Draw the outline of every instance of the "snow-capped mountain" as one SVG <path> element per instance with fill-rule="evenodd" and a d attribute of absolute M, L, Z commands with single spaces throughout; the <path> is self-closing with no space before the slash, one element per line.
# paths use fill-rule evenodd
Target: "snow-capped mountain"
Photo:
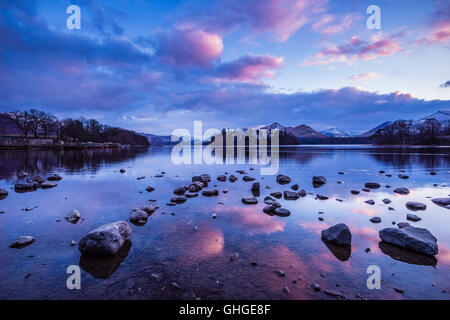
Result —
<path fill-rule="evenodd" d="M 319 132 L 329 137 L 340 138 L 348 137 L 352 137 L 353 135 L 349 132 L 343 132 L 339 130 L 334 126 L 332 126 L 324 128 Z"/>

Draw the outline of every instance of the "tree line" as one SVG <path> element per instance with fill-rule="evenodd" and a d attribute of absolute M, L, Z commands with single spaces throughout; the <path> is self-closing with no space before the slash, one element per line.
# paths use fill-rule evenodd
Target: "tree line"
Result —
<path fill-rule="evenodd" d="M 377 131 L 375 135 L 371 139 L 373 143 L 381 145 L 450 145 L 450 121 L 439 122 L 439 121 L 433 118 L 416 123 L 412 120 L 400 120 L 396 121 L 384 128 Z"/>
<path fill-rule="evenodd" d="M 87 119 L 83 117 L 76 119 L 67 118 L 60 120 L 50 113 L 34 109 L 28 110 L 7 112 L 0 114 L 9 121 L 22 133 L 22 137 L 27 138 L 33 137 L 36 138 L 54 138 L 65 141 L 86 142 L 95 142 L 99 143 L 108 142 L 133 145 L 149 145 L 148 141 L 146 137 L 133 131 L 101 124 L 96 119 Z"/>

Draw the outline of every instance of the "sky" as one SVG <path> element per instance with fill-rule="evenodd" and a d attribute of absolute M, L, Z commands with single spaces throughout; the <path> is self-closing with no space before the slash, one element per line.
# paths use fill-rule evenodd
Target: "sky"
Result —
<path fill-rule="evenodd" d="M 238 128 L 269 124 L 276 121 L 286 126 L 309 125 L 318 131 L 332 125 L 343 131 L 358 132 L 368 130 L 386 121 L 401 119 L 418 119 L 440 110 L 450 110 L 450 1 L 382 0 L 221 0 L 160 1 L 131 0 L 1 0 L 0 5 L 0 112 L 33 108 L 51 112 L 60 118 L 71 117 L 95 118 L 103 123 L 147 133 L 170 134 L 174 129 L 186 128 L 192 131 L 194 121 L 203 121 L 203 128 Z M 69 5 L 78 5 L 81 12 L 81 29 L 68 29 L 66 23 L 70 15 L 65 12 Z M 366 22 L 370 15 L 366 10 L 372 4 L 380 7 L 381 29 L 369 29 Z"/>

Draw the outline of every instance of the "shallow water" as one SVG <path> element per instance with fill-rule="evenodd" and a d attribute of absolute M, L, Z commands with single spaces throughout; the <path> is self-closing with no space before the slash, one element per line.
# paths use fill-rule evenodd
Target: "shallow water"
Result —
<path fill-rule="evenodd" d="M 450 180 L 450 148 L 379 148 L 363 146 L 303 146 L 282 149 L 280 155 L 280 173 L 290 176 L 292 181 L 311 194 L 296 201 L 278 200 L 291 213 L 287 218 L 266 215 L 262 210 L 264 197 L 275 191 L 290 190 L 290 185 L 280 186 L 274 176 L 261 176 L 258 165 L 173 165 L 170 159 L 170 148 L 151 148 L 147 150 L 63 151 L 0 151 L 0 188 L 8 189 L 9 195 L 0 202 L 0 277 L 0 299 L 174 299 L 337 299 L 326 294 L 324 290 L 338 291 L 348 299 L 449 299 L 450 283 L 450 211 L 432 203 L 431 198 L 448 197 L 450 190 L 446 185 Z M 154 199 L 159 208 L 142 227 L 131 225 L 133 232 L 130 241 L 116 257 L 107 260 L 82 257 L 76 246 L 70 247 L 71 240 L 78 241 L 89 231 L 105 223 L 128 219 L 131 209 L 153 203 L 149 199 Z M 409 210 L 404 206 L 407 201 L 418 201 L 427 204 L 427 211 L 417 213 L 423 220 L 412 225 L 429 229 L 438 240 L 439 254 L 434 258 L 415 254 L 380 242 L 377 231 L 404 221 Z M 191 183 L 192 176 L 207 173 L 213 178 L 210 187 L 217 185 L 221 195 L 209 198 L 200 196 L 175 207 L 167 206 L 174 188 Z M 11 189 L 17 181 L 16 173 L 23 170 L 46 177 L 54 172 L 64 176 L 55 189 L 18 193 Z M 353 235 L 351 252 L 327 245 L 321 240 L 320 231 L 337 223 L 347 223 Z M 242 182 L 242 176 L 234 171 L 242 169 L 262 183 L 261 195 L 257 206 L 242 205 L 241 198 L 250 195 L 251 182 Z M 70 265 L 81 265 L 81 290 L 68 290 L 66 268 Z M 369 290 L 366 285 L 367 269 L 371 264 L 381 267 L 381 290 Z M 12 249 L 8 246 L 21 235 L 33 235 L 37 241 L 22 249 Z M 365 182 L 379 182 L 383 188 L 355 196 L 349 190 L 363 188 Z M 79 210 L 84 220 L 75 225 L 65 221 L 64 217 L 71 208 Z M 310 181 L 315 174 L 325 176 L 329 182 L 316 190 Z M 216 177 L 225 172 L 239 176 L 235 183 L 216 181 Z M 397 187 L 407 187 L 412 192 L 406 196 L 395 195 L 392 190 Z M 369 220 L 374 215 L 382 218 L 381 224 L 373 224 Z M 325 201 L 315 200 L 317 192 L 331 198 Z M 410 177 L 407 181 L 397 177 L 401 169 Z M 319 293 L 311 289 L 311 283 L 318 283 L 322 289 Z M 279 277 L 277 270 L 284 270 L 287 277 Z M 167 172 L 161 179 L 153 176 L 163 171 Z M 148 185 L 157 189 L 150 193 L 145 191 Z M 386 206 L 382 201 L 386 197 L 393 202 Z M 229 260 L 233 253 L 239 253 L 238 259 Z M 376 201 L 374 206 L 364 203 L 370 199 Z M 393 177 L 379 174 L 380 169 Z M 127 170 L 123 175 L 118 171 L 122 168 Z M 227 194 L 221 192 L 226 188 L 231 191 Z M 284 289 L 289 286 L 289 295 Z M 430 171 L 438 172 L 434 177 Z"/>

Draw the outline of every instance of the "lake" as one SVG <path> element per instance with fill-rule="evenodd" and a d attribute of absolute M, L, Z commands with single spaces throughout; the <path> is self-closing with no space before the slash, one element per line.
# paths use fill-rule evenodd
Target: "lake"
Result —
<path fill-rule="evenodd" d="M 174 165 L 170 159 L 171 147 L 142 149 L 66 151 L 54 150 L 32 151 L 0 151 L 0 187 L 9 191 L 9 195 L 0 202 L 0 299 L 311 299 L 338 299 L 324 291 L 336 292 L 348 299 L 449 299 L 450 281 L 450 211 L 431 202 L 431 198 L 448 198 L 450 191 L 450 147 L 415 147 L 403 148 L 360 146 L 300 146 L 280 149 L 280 173 L 290 177 L 293 183 L 283 186 L 276 183 L 276 176 L 261 176 L 258 165 L 243 164 L 225 165 Z M 130 210 L 149 204 L 159 207 L 144 226 L 131 225 L 133 235 L 119 254 L 111 258 L 98 258 L 80 255 L 77 242 L 88 232 L 106 223 L 129 219 Z M 434 257 L 419 254 L 381 242 L 377 232 L 384 228 L 393 227 L 393 223 L 405 222 L 407 213 L 414 213 L 423 219 L 409 224 L 428 229 L 438 240 L 439 254 Z M 216 185 L 220 193 L 218 197 L 197 197 L 175 206 L 167 206 L 175 188 L 190 184 L 193 176 L 205 173 L 211 175 L 210 188 Z M 292 184 L 297 184 L 308 192 L 307 196 L 294 201 L 278 200 L 291 213 L 289 217 L 271 216 L 263 212 L 263 199 L 272 192 L 289 190 Z M 16 193 L 13 188 L 19 171 L 26 171 L 30 178 L 38 174 L 45 177 L 58 172 L 63 178 L 55 188 L 23 193 Z M 352 234 L 351 251 L 327 244 L 321 240 L 321 231 L 338 223 L 347 223 Z M 251 182 L 244 182 L 237 170 L 243 170 L 262 184 L 257 206 L 244 205 L 240 198 L 251 195 Z M 68 265 L 81 266 L 81 290 L 69 290 L 66 285 Z M 378 266 L 381 271 L 381 289 L 367 289 L 368 266 Z M 22 249 L 13 249 L 8 246 L 23 234 L 33 236 L 37 241 Z M 83 218 L 76 225 L 65 221 L 64 217 L 72 209 L 77 209 Z M 424 212 L 411 212 L 404 205 L 409 201 L 416 201 L 428 205 Z M 353 195 L 350 190 L 361 190 L 366 182 L 378 182 L 382 188 Z M 217 176 L 226 172 L 239 178 L 235 183 L 216 181 Z M 312 185 L 312 176 L 325 176 L 328 183 L 317 189 Z M 411 190 L 409 195 L 396 195 L 392 189 L 403 186 Z M 383 221 L 377 225 L 368 220 L 376 216 Z M 317 192 L 330 198 L 324 201 L 316 199 Z M 317 292 L 310 287 L 315 283 L 322 288 Z M 400 172 L 410 177 L 406 180 L 397 177 Z M 376 201 L 374 206 L 364 202 L 370 199 Z M 145 191 L 148 185 L 156 189 L 152 192 Z M 390 204 L 382 203 L 385 198 L 392 200 Z M 164 171 L 163 177 L 154 177 Z"/>

